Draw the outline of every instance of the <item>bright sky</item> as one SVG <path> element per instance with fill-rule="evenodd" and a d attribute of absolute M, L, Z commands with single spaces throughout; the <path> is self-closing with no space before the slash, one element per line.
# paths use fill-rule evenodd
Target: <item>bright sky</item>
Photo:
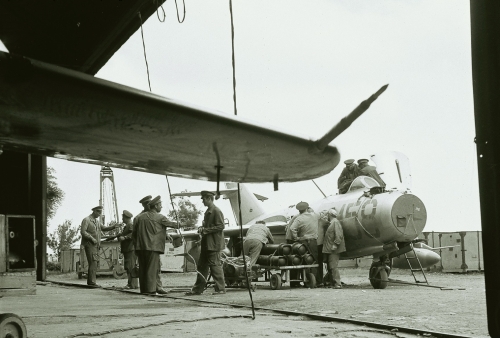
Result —
<path fill-rule="evenodd" d="M 413 191 L 426 205 L 428 216 L 426 231 L 480 230 L 479 204 L 472 89 L 469 3 L 465 1 L 398 1 L 394 0 L 364 1 L 270 1 L 233 2 L 234 20 L 238 115 L 266 125 L 319 138 L 361 102 L 388 82 L 389 88 L 351 127 L 333 142 L 340 150 L 343 159 L 368 157 L 373 153 L 396 150 L 409 156 L 412 170 Z M 152 90 L 156 94 L 233 114 L 230 17 L 228 1 L 187 0 L 186 20 L 180 25 L 177 20 L 175 2 L 165 2 L 166 21 L 162 24 L 154 14 L 143 26 Z M 50 231 L 67 219 L 79 223 L 99 201 L 99 167 L 48 158 L 48 165 L 55 168 L 58 185 L 66 194 L 63 204 L 50 222 Z M 97 75 L 101 78 L 148 91 L 148 85 L 140 29 L 123 46 Z M 165 215 L 170 210 L 165 176 L 114 169 L 118 208 L 130 210 L 134 215 L 141 210 L 139 199 L 146 195 L 163 195 Z M 289 206 L 302 200 L 311 202 L 323 197 L 311 181 L 281 185 L 276 193 L 271 184 L 251 185 L 254 191 L 270 198 L 263 206 L 270 211 Z M 215 189 L 217 183 L 170 178 L 172 192 Z M 331 173 L 315 181 L 326 194 L 336 194 L 336 181 L 342 169 L 342 163 Z M 226 216 L 234 224 L 228 201 L 218 201 Z"/>

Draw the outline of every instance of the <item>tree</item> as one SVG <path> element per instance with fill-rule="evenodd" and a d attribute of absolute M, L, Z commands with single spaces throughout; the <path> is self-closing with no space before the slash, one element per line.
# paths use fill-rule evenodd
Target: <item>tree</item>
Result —
<path fill-rule="evenodd" d="M 181 196 L 177 204 L 177 210 L 169 210 L 168 217 L 171 219 L 176 220 L 176 213 L 179 220 L 180 225 L 183 230 L 191 230 L 196 229 L 196 225 L 199 217 L 203 212 L 197 208 L 195 204 L 190 201 L 191 200 L 185 198 Z"/>
<path fill-rule="evenodd" d="M 49 234 L 47 238 L 47 244 L 56 254 L 58 258 L 58 262 L 60 259 L 61 251 L 70 249 L 74 243 L 80 239 L 80 226 L 76 227 L 72 226 L 72 220 L 67 220 L 62 224 L 58 225 L 57 230 Z"/>
<path fill-rule="evenodd" d="M 47 167 L 47 192 L 46 196 L 47 202 L 47 219 L 52 219 L 55 214 L 57 209 L 61 204 L 64 198 L 64 193 L 58 186 L 56 180 L 55 173 L 55 169 L 51 167 Z"/>

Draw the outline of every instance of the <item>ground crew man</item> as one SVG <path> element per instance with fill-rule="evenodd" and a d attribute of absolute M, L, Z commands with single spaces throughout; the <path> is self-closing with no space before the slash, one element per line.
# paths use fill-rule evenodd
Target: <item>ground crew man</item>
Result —
<path fill-rule="evenodd" d="M 350 185 L 354 179 L 360 175 L 359 169 L 354 159 L 349 159 L 343 162 L 347 165 L 346 166 L 342 171 L 341 174 L 338 179 L 338 184 L 339 194 L 343 194 L 346 193 L 349 188 Z"/>
<path fill-rule="evenodd" d="M 330 220 L 330 224 L 325 232 L 323 246 L 323 254 L 324 258 L 327 263 L 330 280 L 329 281 L 332 288 L 338 289 L 342 288 L 338 266 L 338 263 L 340 258 L 340 254 L 346 250 L 342 226 L 341 225 L 337 218 L 338 212 L 333 208 L 328 210 L 328 219 Z"/>
<path fill-rule="evenodd" d="M 330 223 L 327 212 L 322 211 L 318 220 L 318 227 L 317 250 L 318 257 L 317 261 L 319 266 L 318 267 L 317 282 L 317 286 L 322 286 L 323 282 L 324 270 L 323 248 L 324 239 L 324 235 Z"/>
<path fill-rule="evenodd" d="M 318 221 L 319 217 L 309 206 L 307 202 L 299 202 L 296 207 L 300 214 L 292 221 L 286 235 L 288 239 L 291 235 L 292 242 L 298 242 L 306 245 L 306 246 L 316 262 L 318 262 L 317 244 L 318 230 Z M 318 268 L 311 268 L 312 272 L 316 277 L 318 273 Z M 293 283 L 295 287 L 298 283 Z"/>
<path fill-rule="evenodd" d="M 201 250 L 199 259 L 197 265 L 198 272 L 196 281 L 191 291 L 185 293 L 188 295 L 198 295 L 202 294 L 206 286 L 209 269 L 215 285 L 215 292 L 212 294 L 225 294 L 225 281 L 220 256 L 220 252 L 225 248 L 225 244 L 223 231 L 225 227 L 224 224 L 224 217 L 222 212 L 214 203 L 215 194 L 209 191 L 201 191 L 201 197 L 204 205 L 207 207 L 201 227 L 198 228 L 198 233 L 202 236 L 201 243 Z"/>
<path fill-rule="evenodd" d="M 128 284 L 124 287 L 127 289 L 138 289 L 138 278 L 132 278 L 132 272 L 135 267 L 137 263 L 137 258 L 135 252 L 134 244 L 132 240 L 133 225 L 132 220 L 133 215 L 128 210 L 124 210 L 122 214 L 122 220 L 125 225 L 121 233 L 117 234 L 117 239 L 120 243 L 121 252 L 124 257 L 124 267 L 127 272 L 128 280 Z"/>
<path fill-rule="evenodd" d="M 256 262 L 260 254 L 261 250 L 264 245 L 268 243 L 273 244 L 274 242 L 273 236 L 267 226 L 266 226 L 264 221 L 258 221 L 247 230 L 246 236 L 243 243 L 243 248 L 244 254 L 250 256 L 250 269 Z"/>
<path fill-rule="evenodd" d="M 157 279 L 156 278 L 157 283 L 156 292 L 159 294 L 167 294 L 167 291 L 164 290 L 162 285 L 161 276 L 161 260 L 160 262 L 160 268 L 158 272 Z M 152 195 L 149 195 L 144 197 L 138 202 L 142 204 L 143 208 L 143 209 L 139 214 L 139 215 L 149 210 L 149 203 L 152 199 Z M 134 221 L 135 223 L 135 218 Z"/>
<path fill-rule="evenodd" d="M 368 165 L 368 159 L 360 159 L 359 158 L 358 163 L 360 174 L 361 175 L 367 176 L 371 177 L 377 181 L 381 187 L 385 187 L 386 185 L 378 173 L 375 166 L 372 166 Z"/>
<path fill-rule="evenodd" d="M 96 281 L 97 262 L 99 259 L 99 253 L 101 238 L 101 232 L 112 230 L 116 228 L 115 224 L 108 227 L 103 227 L 99 218 L 101 216 L 103 208 L 101 205 L 96 207 L 92 208 L 92 213 L 83 219 L 81 225 L 81 234 L 82 238 L 81 245 L 84 249 L 88 264 L 87 284 L 93 286 L 97 286 Z M 83 255 L 81 255 L 82 259 Z"/>
<path fill-rule="evenodd" d="M 160 214 L 162 207 L 161 197 L 157 196 L 148 203 L 149 210 L 138 215 L 134 221 L 132 237 L 134 244 L 135 250 L 139 263 L 139 276 L 140 292 L 147 294 L 157 294 L 157 279 L 160 271 L 160 254 L 163 254 L 165 250 L 165 243 L 166 239 L 171 240 L 171 237 L 167 234 L 166 229 L 168 227 L 177 228 L 176 223 L 169 221 L 164 215 Z M 164 289 L 163 292 L 158 293 L 167 293 Z"/>

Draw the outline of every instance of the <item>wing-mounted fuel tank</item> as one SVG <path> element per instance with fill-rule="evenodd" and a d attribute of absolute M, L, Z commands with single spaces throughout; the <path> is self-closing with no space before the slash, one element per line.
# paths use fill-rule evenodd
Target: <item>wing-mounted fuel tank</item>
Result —
<path fill-rule="evenodd" d="M 330 203 L 322 203 L 321 209 L 335 207 L 339 213 L 338 218 L 341 222 L 343 228 L 347 251 L 340 256 L 345 259 L 358 257 L 397 250 L 396 242 L 409 242 L 416 238 L 424 229 L 427 217 L 426 209 L 422 201 L 416 196 L 406 191 L 374 189 L 379 185 L 374 179 L 366 176 L 360 176 L 354 180 L 347 194 L 334 196 L 329 198 Z"/>

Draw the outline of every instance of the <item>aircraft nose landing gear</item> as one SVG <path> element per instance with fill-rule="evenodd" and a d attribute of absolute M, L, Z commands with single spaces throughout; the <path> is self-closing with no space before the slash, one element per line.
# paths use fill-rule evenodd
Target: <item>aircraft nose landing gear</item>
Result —
<path fill-rule="evenodd" d="M 12 313 L 4 313 L 0 315 L 0 338 L 27 338 L 27 332 L 26 327 L 24 323 L 20 317 Z"/>
<path fill-rule="evenodd" d="M 369 273 L 370 284 L 372 285 L 374 289 L 385 289 L 387 286 L 389 281 L 389 277 L 391 270 L 392 261 L 386 254 L 380 257 L 378 262 L 373 262 L 370 268 Z"/>

